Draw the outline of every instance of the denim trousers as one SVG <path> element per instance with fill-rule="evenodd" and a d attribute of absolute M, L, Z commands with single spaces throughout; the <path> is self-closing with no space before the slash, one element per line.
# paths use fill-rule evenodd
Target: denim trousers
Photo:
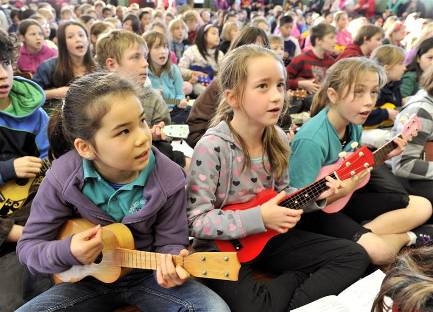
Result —
<path fill-rule="evenodd" d="M 167 289 L 158 285 L 155 276 L 152 272 L 144 270 L 134 270 L 112 284 L 105 284 L 93 278 L 88 277 L 76 283 L 62 283 L 56 285 L 27 303 L 16 311 L 21 312 L 77 311 L 81 312 L 94 311 L 111 311 L 126 304 L 135 305 L 142 311 L 162 312 L 179 311 L 208 311 L 223 312 L 230 311 L 225 302 L 214 292 L 196 280 L 189 280 L 181 286 Z"/>

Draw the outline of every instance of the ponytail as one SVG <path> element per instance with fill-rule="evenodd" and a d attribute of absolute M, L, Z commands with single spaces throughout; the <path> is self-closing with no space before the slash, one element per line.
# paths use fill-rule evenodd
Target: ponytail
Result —
<path fill-rule="evenodd" d="M 72 149 L 72 147 L 65 138 L 63 128 L 62 109 L 59 105 L 53 112 L 50 118 L 48 126 L 48 137 L 50 145 L 50 150 L 49 154 L 50 162 Z"/>

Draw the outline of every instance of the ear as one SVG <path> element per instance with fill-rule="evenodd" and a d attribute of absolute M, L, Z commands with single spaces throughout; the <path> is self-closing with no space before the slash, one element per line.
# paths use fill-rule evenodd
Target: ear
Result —
<path fill-rule="evenodd" d="M 388 73 L 388 72 L 392 66 L 388 65 L 383 65 L 383 67 L 386 73 Z"/>
<path fill-rule="evenodd" d="M 339 96 L 337 91 L 336 90 L 332 88 L 328 88 L 327 91 L 327 95 L 329 99 L 329 101 L 333 104 L 335 104 L 337 101 Z"/>
<path fill-rule="evenodd" d="M 86 159 L 89 160 L 94 160 L 96 157 L 96 152 L 91 144 L 87 141 L 80 138 L 76 138 L 74 141 L 74 146 L 76 150 L 81 157 Z"/>
<path fill-rule="evenodd" d="M 234 93 L 233 90 L 229 89 L 224 91 L 224 97 L 231 108 L 239 108 L 239 104 L 238 103 L 237 98 Z"/>
<path fill-rule="evenodd" d="M 107 70 L 111 72 L 116 70 L 117 69 L 119 65 L 117 61 L 113 58 L 107 58 L 105 62 L 105 66 Z"/>

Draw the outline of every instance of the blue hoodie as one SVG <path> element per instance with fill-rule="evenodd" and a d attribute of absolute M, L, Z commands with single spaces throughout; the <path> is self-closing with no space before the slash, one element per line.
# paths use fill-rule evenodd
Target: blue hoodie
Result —
<path fill-rule="evenodd" d="M 15 77 L 9 95 L 12 104 L 4 110 L 0 110 L 0 186 L 10 180 L 16 178 L 15 170 L 12 162 L 17 158 L 25 156 L 33 156 L 43 158 L 47 157 L 49 145 L 47 135 L 48 116 L 41 107 L 45 101 L 45 94 L 41 87 L 34 82 L 20 77 Z"/>
<path fill-rule="evenodd" d="M 67 220 L 73 218 L 83 218 L 93 223 L 104 226 L 116 222 L 88 199 L 81 191 L 84 182 L 83 177 L 82 158 L 74 151 L 70 151 L 53 162 L 52 167 L 48 171 L 33 201 L 30 216 L 26 224 L 23 235 L 17 246 L 17 253 L 21 263 L 26 264 L 30 271 L 50 274 L 62 272 L 68 269 L 73 265 L 80 265 L 79 261 L 72 255 L 70 248 L 71 237 L 61 240 L 56 239 L 60 229 Z M 166 253 L 177 254 L 188 245 L 188 229 L 186 211 L 185 175 L 181 168 L 153 147 L 156 162 L 155 167 L 148 179 L 143 195 L 147 200 L 142 209 L 133 214 L 124 217 L 122 223 L 128 226 L 134 237 L 136 249 Z"/>

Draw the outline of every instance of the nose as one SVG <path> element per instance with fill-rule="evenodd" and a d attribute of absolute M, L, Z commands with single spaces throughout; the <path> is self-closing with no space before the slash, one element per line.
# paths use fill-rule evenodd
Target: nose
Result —
<path fill-rule="evenodd" d="M 366 92 L 365 91 L 365 95 L 363 100 L 365 101 L 365 105 L 369 107 L 374 106 L 376 102 L 377 98 L 377 95 L 373 95 L 372 93 Z"/>
<path fill-rule="evenodd" d="M 4 63 L 0 61 L 0 80 L 6 79 L 8 75 L 8 72 L 5 64 L 2 64 Z"/>
<path fill-rule="evenodd" d="M 275 85 L 271 90 L 271 101 L 276 102 L 278 102 L 282 100 L 283 98 L 283 91 L 281 91 L 281 88 L 277 85 Z"/>
<path fill-rule="evenodd" d="M 149 65 L 147 60 L 146 57 L 142 57 L 144 58 L 141 58 L 141 63 L 140 65 L 145 68 L 149 67 L 147 66 Z"/>
<path fill-rule="evenodd" d="M 151 138 L 150 130 L 149 129 L 147 125 L 146 125 L 143 127 L 138 128 L 137 135 L 135 142 L 135 145 L 138 146 L 142 146 L 149 142 Z"/>

